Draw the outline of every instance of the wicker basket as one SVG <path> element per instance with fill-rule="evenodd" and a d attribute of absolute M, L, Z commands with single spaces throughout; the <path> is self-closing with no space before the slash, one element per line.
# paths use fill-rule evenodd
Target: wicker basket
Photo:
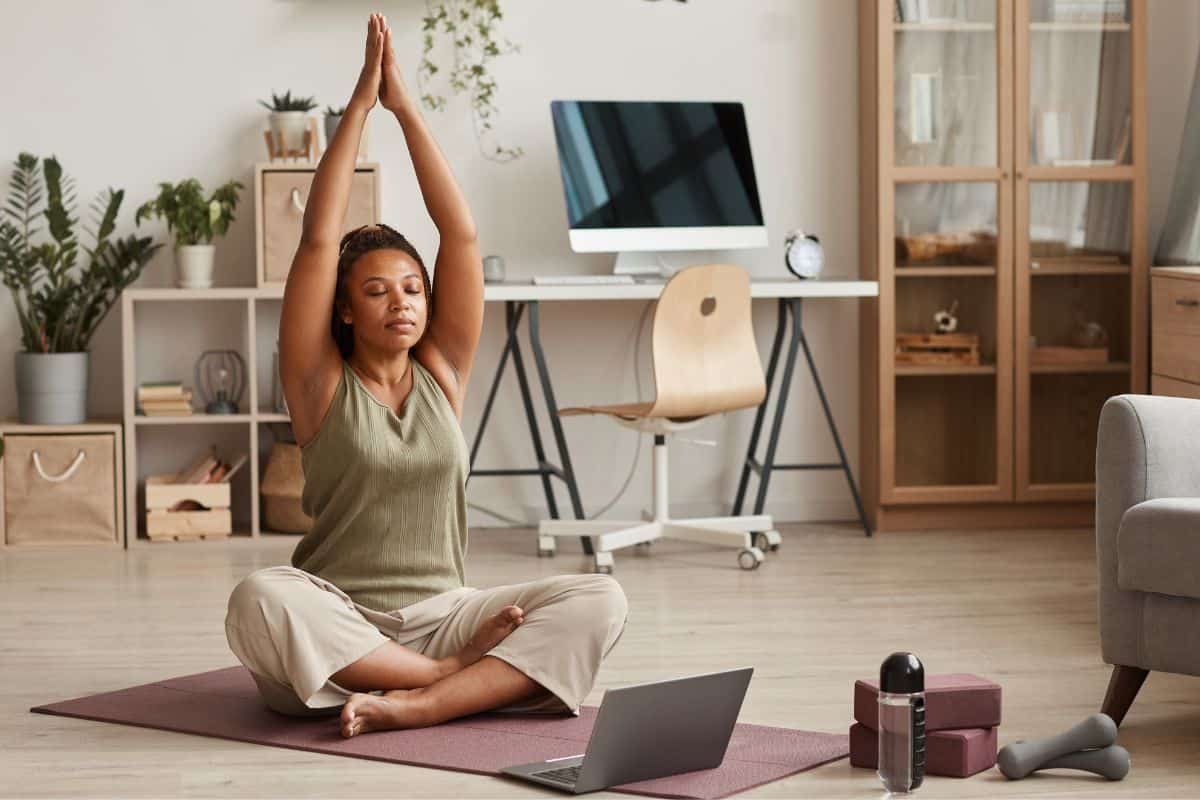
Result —
<path fill-rule="evenodd" d="M 300 449 L 296 444 L 277 442 L 272 445 L 261 487 L 264 527 L 269 530 L 290 533 L 305 533 L 311 528 L 312 520 L 301 508 L 301 498 L 304 486 Z"/>

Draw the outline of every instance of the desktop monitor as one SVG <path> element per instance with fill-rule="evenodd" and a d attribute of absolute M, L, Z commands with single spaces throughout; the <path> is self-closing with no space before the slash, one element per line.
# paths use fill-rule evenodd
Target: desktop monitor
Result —
<path fill-rule="evenodd" d="M 558 101 L 550 103 L 566 203 L 571 249 L 576 252 L 617 252 L 615 274 L 661 274 L 654 251 L 760 248 L 768 244 L 742 103 L 728 102 Z"/>

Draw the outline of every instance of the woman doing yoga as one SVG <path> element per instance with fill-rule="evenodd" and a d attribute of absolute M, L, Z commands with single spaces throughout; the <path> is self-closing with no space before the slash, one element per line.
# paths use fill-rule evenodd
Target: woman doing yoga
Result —
<path fill-rule="evenodd" d="M 225 629 L 231 649 L 252 674 L 268 706 L 286 714 L 340 713 L 341 734 L 348 737 L 374 730 L 426 726 L 485 710 L 575 713 L 594 684 L 599 665 L 623 632 L 628 606 L 619 584 L 608 575 L 561 575 L 483 590 L 465 585 L 467 447 L 460 427 L 464 398 L 483 319 L 483 277 L 473 218 L 452 173 L 403 82 L 384 17 L 370 16 L 363 69 L 337 130 L 318 166 L 304 213 L 302 236 L 287 279 L 280 323 L 280 373 L 305 476 L 302 506 L 314 523 L 292 553 L 291 565 L 262 568 L 240 582 L 230 596 Z M 341 236 L 363 125 L 377 100 L 400 124 L 427 211 L 440 234 L 433 283 L 418 252 L 403 235 L 384 225 L 366 226 Z"/>

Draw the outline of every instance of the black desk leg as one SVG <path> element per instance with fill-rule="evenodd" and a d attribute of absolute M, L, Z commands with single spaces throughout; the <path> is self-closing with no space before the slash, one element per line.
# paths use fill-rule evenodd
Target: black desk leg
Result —
<path fill-rule="evenodd" d="M 582 520 L 586 518 L 583 508 L 565 437 L 554 396 L 546 361 L 540 338 L 539 311 L 538 301 L 528 301 L 529 315 L 528 322 L 530 343 L 543 392 L 549 417 L 559 453 L 561 468 L 576 519 Z M 580 537 L 584 553 L 588 555 L 594 555 L 591 537 Z"/>
<path fill-rule="evenodd" d="M 772 471 L 779 469 L 839 469 L 845 474 L 865 535 L 869 537 L 872 532 L 809 347 L 803 332 L 801 298 L 780 298 L 776 332 L 770 356 L 766 376 L 767 394 L 758 409 L 732 513 L 738 516 L 744 503 L 750 472 L 755 471 L 759 476 L 759 484 L 753 513 L 761 515 Z M 798 346 L 803 347 L 809 371 L 815 384 L 825 417 L 839 456 L 839 462 L 835 464 L 812 463 L 798 464 L 775 464 L 775 455 L 787 399 L 789 393 Z M 767 405 L 773 385 L 775 371 L 782 346 L 784 326 L 789 319 L 792 327 L 786 363 L 764 461 L 759 465 L 755 458 Z"/>
<path fill-rule="evenodd" d="M 866 536 L 870 537 L 872 533 L 857 487 L 841 441 L 809 347 L 806 338 L 803 333 L 800 314 L 800 301 L 796 300 L 796 306 L 794 316 L 794 325 L 800 332 L 800 339 L 813 380 L 815 385 L 839 456 L 841 467 L 846 477 L 863 528 Z"/>
<path fill-rule="evenodd" d="M 576 519 L 584 519 L 584 514 L 565 439 L 559 419 L 539 334 L 536 301 L 507 301 L 505 305 L 506 321 L 506 341 L 485 404 L 480 424 L 471 449 L 469 482 L 471 475 L 494 476 L 539 475 L 550 515 L 554 519 L 559 519 L 559 511 L 550 478 L 554 475 L 566 481 Z M 527 423 L 538 466 L 533 469 L 500 469 L 476 470 L 474 466 L 481 442 L 493 408 L 496 394 L 510 355 L 520 391 Z M 547 404 L 556 441 L 563 466 L 559 468 L 547 462 L 533 403 L 533 397 L 521 350 L 518 334 L 519 324 L 527 306 L 530 312 L 528 319 L 531 346 L 533 350 L 538 376 Z M 580 537 L 585 554 L 594 555 L 590 537 Z"/>

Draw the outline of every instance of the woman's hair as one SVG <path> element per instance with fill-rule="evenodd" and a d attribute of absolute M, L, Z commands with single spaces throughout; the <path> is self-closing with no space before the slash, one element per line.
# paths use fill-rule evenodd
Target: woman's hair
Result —
<path fill-rule="evenodd" d="M 346 286 L 346 280 L 355 261 L 366 252 L 381 249 L 394 249 L 402 251 L 413 259 L 420 268 L 427 305 L 427 323 L 432 314 L 432 287 L 428 271 L 420 255 L 404 235 L 381 223 L 375 226 L 362 226 L 345 234 L 341 240 L 337 268 L 336 287 L 331 318 L 331 334 L 343 358 L 349 358 L 354 348 L 353 325 L 344 323 L 339 312 L 340 305 L 349 305 L 349 296 Z"/>

